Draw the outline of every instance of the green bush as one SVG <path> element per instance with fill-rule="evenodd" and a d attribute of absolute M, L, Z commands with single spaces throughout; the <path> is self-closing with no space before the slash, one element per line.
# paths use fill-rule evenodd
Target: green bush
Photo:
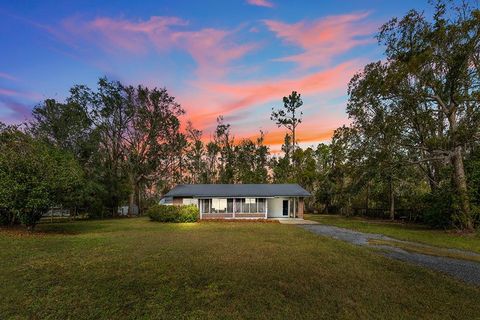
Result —
<path fill-rule="evenodd" d="M 422 218 L 423 222 L 435 228 L 450 228 L 453 226 L 452 222 L 455 211 L 455 200 L 451 190 L 440 189 L 433 192 L 425 195 L 424 200 L 423 198 L 424 213 Z"/>
<path fill-rule="evenodd" d="M 193 205 L 182 205 L 178 206 L 174 205 L 154 205 L 147 210 L 147 214 L 151 220 L 161 222 L 172 222 L 176 223 L 187 222 L 197 222 L 199 215 L 199 211 L 197 207 Z"/>

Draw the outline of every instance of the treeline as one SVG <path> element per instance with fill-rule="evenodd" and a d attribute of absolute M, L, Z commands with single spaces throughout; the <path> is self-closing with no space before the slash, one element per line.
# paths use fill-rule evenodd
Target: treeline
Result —
<path fill-rule="evenodd" d="M 306 201 L 306 211 L 322 213 L 360 214 L 392 219 L 400 217 L 441 227 L 454 227 L 470 230 L 479 225 L 480 187 L 480 44 L 480 10 L 465 7 L 449 9 L 443 2 L 437 2 L 433 19 L 426 19 L 421 12 L 411 11 L 402 19 L 393 19 L 381 27 L 377 40 L 385 49 L 385 59 L 368 65 L 349 82 L 347 112 L 352 124 L 336 129 L 331 143 L 303 149 L 297 146 L 296 130 L 301 127 L 303 101 L 296 91 L 284 98 L 281 105 L 272 111 L 271 119 L 286 132 L 281 154 L 273 156 L 264 141 L 264 133 L 259 131 L 258 138 L 236 140 L 229 124 L 219 115 L 213 135 L 208 139 L 189 122 L 182 127 L 179 119 L 185 112 L 166 89 L 126 86 L 118 82 L 100 78 L 96 91 L 84 86 L 74 86 L 65 102 L 49 99 L 34 108 L 32 120 L 24 127 L 4 126 L 0 127 L 0 219 L 8 223 L 22 222 L 31 226 L 53 205 L 87 213 L 93 217 L 115 216 L 119 206 L 128 205 L 131 214 L 137 206 L 141 212 L 177 183 L 299 183 L 314 195 Z"/>
<path fill-rule="evenodd" d="M 335 180 L 337 188 L 347 190 L 348 196 L 340 199 L 351 203 L 351 207 L 359 206 L 367 208 L 373 197 L 381 201 L 389 210 L 392 219 L 397 207 L 415 210 L 423 220 L 437 226 L 454 226 L 471 231 L 479 222 L 480 186 L 479 148 L 480 100 L 480 11 L 464 3 L 459 7 L 450 8 L 444 3 L 438 0 L 432 20 L 425 18 L 423 14 L 413 10 L 401 19 L 393 19 L 381 27 L 377 39 L 385 49 L 385 60 L 369 64 L 350 81 L 348 89 L 349 98 L 347 112 L 352 122 L 350 126 L 341 128 L 335 132 L 332 143 L 333 150 L 338 150 L 336 158 L 342 174 Z"/>

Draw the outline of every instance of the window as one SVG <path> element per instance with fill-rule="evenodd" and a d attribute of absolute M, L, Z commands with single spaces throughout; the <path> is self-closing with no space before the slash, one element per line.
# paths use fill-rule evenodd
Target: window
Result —
<path fill-rule="evenodd" d="M 202 213 L 210 213 L 211 211 L 212 203 L 212 199 L 201 199 L 200 202 L 200 209 Z"/>
<path fill-rule="evenodd" d="M 241 198 L 236 198 L 235 201 L 235 212 L 238 213 L 242 213 L 244 209 L 245 203 L 245 199 Z"/>
<path fill-rule="evenodd" d="M 292 198 L 288 201 L 290 201 L 290 207 L 289 212 L 292 217 L 295 217 L 298 209 L 298 203 L 296 198 Z"/>
<path fill-rule="evenodd" d="M 234 205 L 234 199 L 227 199 L 227 213 L 233 213 Z"/>
<path fill-rule="evenodd" d="M 216 199 L 212 199 L 212 213 L 226 213 L 227 207 L 227 199 L 218 198 Z"/>
<path fill-rule="evenodd" d="M 257 206 L 256 199 L 254 198 L 246 198 L 245 201 L 245 208 L 244 212 L 256 213 L 257 211 Z"/>
<path fill-rule="evenodd" d="M 258 213 L 265 213 L 266 211 L 266 199 L 264 198 L 259 198 L 258 200 L 257 198 L 258 208 Z"/>

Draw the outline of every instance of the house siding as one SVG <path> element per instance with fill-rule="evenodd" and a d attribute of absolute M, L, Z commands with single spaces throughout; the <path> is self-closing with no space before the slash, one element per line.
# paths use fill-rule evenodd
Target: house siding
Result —
<path fill-rule="evenodd" d="M 288 216 L 283 216 L 283 200 L 288 200 L 288 198 L 286 197 L 277 197 L 279 198 L 275 198 L 267 199 L 268 203 L 268 218 L 277 218 L 286 217 Z"/>
<path fill-rule="evenodd" d="M 182 205 L 183 203 L 183 198 L 181 197 L 174 197 L 173 200 L 173 205 Z"/>

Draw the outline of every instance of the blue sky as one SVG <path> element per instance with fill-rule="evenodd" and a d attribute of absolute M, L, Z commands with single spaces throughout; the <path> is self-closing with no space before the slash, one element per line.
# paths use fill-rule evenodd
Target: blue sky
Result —
<path fill-rule="evenodd" d="M 267 142 L 273 146 L 280 144 L 284 133 L 269 120 L 270 108 L 279 106 L 283 96 L 295 89 L 303 94 L 304 106 L 304 121 L 299 130 L 299 141 L 306 145 L 329 140 L 333 130 L 348 121 L 345 112 L 347 84 L 352 75 L 369 62 L 382 59 L 382 48 L 375 43 L 374 35 L 380 25 L 394 16 L 402 16 L 411 8 L 432 11 L 426 1 L 284 1 L 274 0 L 178 1 L 0 1 L 0 122 L 18 123 L 28 119 L 31 108 L 45 98 L 65 99 L 72 84 L 85 84 L 94 88 L 99 77 L 105 76 L 129 84 L 167 87 L 187 111 L 184 120 L 190 120 L 208 136 L 215 125 L 216 116 L 222 115 L 230 122 L 236 137 L 252 137 L 262 130 L 267 133 Z"/>

